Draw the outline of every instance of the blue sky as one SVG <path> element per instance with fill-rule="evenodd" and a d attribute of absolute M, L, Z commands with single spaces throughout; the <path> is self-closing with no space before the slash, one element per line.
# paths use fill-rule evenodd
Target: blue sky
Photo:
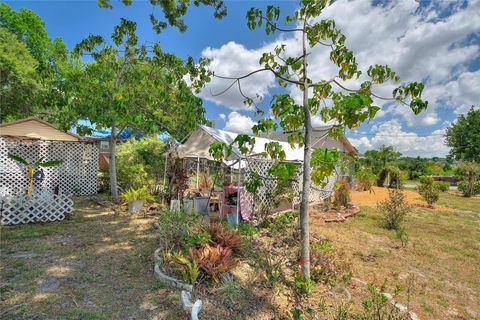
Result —
<path fill-rule="evenodd" d="M 366 0 L 358 0 L 353 2 L 338 1 L 325 12 L 325 17 L 334 18 L 347 37 L 347 46 L 353 50 L 361 67 L 365 70 L 371 63 L 388 64 L 406 81 L 423 80 L 426 85 L 425 95 L 430 103 L 427 111 L 416 117 L 404 107 L 380 103 L 383 108 L 378 118 L 348 134 L 354 144 L 362 151 L 384 144 L 391 144 L 405 155 L 442 156 L 448 152 L 442 137 L 445 128 L 460 114 L 465 113 L 472 104 L 480 105 L 480 1 L 436 2 L 405 0 L 394 2 L 370 2 Z M 196 58 L 203 56 L 212 58 L 212 68 L 219 74 L 235 76 L 256 68 L 261 52 L 272 49 L 278 43 L 285 43 L 293 55 L 298 49 L 298 41 L 293 37 L 278 34 L 266 37 L 261 31 L 251 31 L 246 28 L 245 13 L 250 6 L 264 7 L 270 3 L 259 1 L 227 1 L 228 15 L 221 20 L 213 19 L 213 9 L 208 7 L 191 8 L 185 19 L 188 26 L 187 32 L 181 33 L 172 27 L 158 35 L 152 30 L 148 15 L 153 10 L 148 1 L 135 1 L 129 8 L 113 0 L 114 9 L 100 9 L 95 1 L 58 1 L 6 1 L 16 10 L 23 7 L 33 10 L 44 20 L 50 36 L 62 38 L 70 48 L 90 34 L 109 36 L 121 17 L 137 21 L 140 41 L 159 41 L 164 51 L 171 52 L 184 58 L 190 55 Z M 255 119 L 253 112 L 243 105 L 237 90 L 231 90 L 226 94 L 219 97 L 212 96 L 210 92 L 219 92 L 229 84 L 224 81 L 215 80 L 201 92 L 208 118 L 215 120 L 217 127 L 240 132 L 248 132 Z M 243 83 L 242 88 L 251 95 L 260 94 L 264 99 L 259 104 L 266 109 L 272 93 L 278 90 L 271 75 L 261 75 Z M 327 52 L 314 49 L 311 56 L 311 74 L 318 76 L 318 80 L 331 77 L 335 72 L 328 60 Z M 283 11 L 289 13 L 295 9 L 297 2 L 283 0 L 280 4 Z M 379 88 L 380 93 L 388 94 L 392 87 Z M 293 88 L 288 88 L 296 99 L 299 93 Z M 323 125 L 317 117 L 315 124 Z"/>

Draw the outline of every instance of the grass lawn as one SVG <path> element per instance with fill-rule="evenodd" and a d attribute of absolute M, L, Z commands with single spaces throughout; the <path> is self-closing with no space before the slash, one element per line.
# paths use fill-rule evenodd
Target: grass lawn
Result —
<path fill-rule="evenodd" d="M 96 203 L 95 199 L 77 198 L 75 212 L 69 220 L 55 223 L 27 225 L 1 228 L 0 276 L 1 319 L 184 319 L 188 316 L 180 308 L 179 291 L 165 286 L 153 276 L 153 252 L 158 246 L 159 237 L 152 225 L 154 217 L 141 218 L 124 213 L 117 213 Z M 480 198 L 469 199 L 451 194 L 442 193 L 437 210 L 426 209 L 416 193 L 410 190 L 407 199 L 417 206 L 407 217 L 404 227 L 409 236 L 408 246 L 402 247 L 394 232 L 381 228 L 381 217 L 374 207 L 377 201 L 387 194 L 382 190 L 376 189 L 376 193 L 353 194 L 352 199 L 362 199 L 361 213 L 342 223 L 325 223 L 315 215 L 311 215 L 311 232 L 317 238 L 327 237 L 338 248 L 343 250 L 352 263 L 354 280 L 350 288 L 357 306 L 365 293 L 364 283 L 374 281 L 378 284 L 387 279 L 391 287 L 396 284 L 405 285 L 413 274 L 415 284 L 410 308 L 423 319 L 476 319 L 480 318 L 480 215 Z M 257 316 L 238 316 L 237 319 L 271 319 L 283 305 L 282 292 L 260 287 L 247 288 L 251 293 L 248 300 L 245 296 L 228 310 L 249 311 Z M 214 317 L 218 309 L 209 299 L 210 293 L 205 294 L 203 316 L 209 319 L 230 319 L 227 317 Z M 318 291 L 327 297 L 332 296 L 328 287 L 318 286 Z M 279 295 L 280 305 L 268 306 L 269 301 Z M 404 293 L 399 300 L 405 304 L 407 299 Z M 245 274 L 241 268 L 235 273 Z"/>
<path fill-rule="evenodd" d="M 178 307 L 178 293 L 167 289 L 153 277 L 153 252 L 158 245 L 156 233 L 152 226 L 153 218 L 139 218 L 122 213 L 118 214 L 84 199 L 76 202 L 76 210 L 71 219 L 60 222 L 7 227 L 1 229 L 0 291 L 1 301 L 0 319 L 125 319 L 129 318 L 146 319 L 159 314 L 158 305 L 163 305 L 167 311 L 170 306 Z M 166 312 L 159 319 L 170 318 Z"/>
<path fill-rule="evenodd" d="M 414 277 L 415 284 L 411 307 L 422 319 L 480 319 L 480 224 L 480 198 L 468 198 L 442 193 L 439 203 L 443 206 L 453 208 L 457 210 L 441 211 L 417 207 L 407 216 L 404 227 L 410 239 L 406 247 L 401 247 L 401 241 L 397 239 L 395 231 L 389 231 L 381 227 L 381 215 L 371 206 L 363 206 L 360 214 L 340 224 L 326 224 L 312 216 L 312 231 L 314 235 L 326 237 L 332 240 L 336 246 L 345 250 L 353 264 L 354 277 L 366 282 L 375 281 L 380 284 L 386 278 L 391 285 L 400 284 L 405 286 L 409 278 Z M 406 304 L 406 298 L 404 294 L 400 300 Z"/>

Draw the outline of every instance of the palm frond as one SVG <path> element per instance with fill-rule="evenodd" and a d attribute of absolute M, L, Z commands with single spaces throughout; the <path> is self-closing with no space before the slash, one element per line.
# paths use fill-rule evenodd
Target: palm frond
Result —
<path fill-rule="evenodd" d="M 41 162 L 37 164 L 38 166 L 45 167 L 52 167 L 61 165 L 65 161 L 61 160 L 53 160 L 51 161 Z"/>
<path fill-rule="evenodd" d="M 12 154 L 8 154 L 8 157 L 11 159 L 20 163 L 28 166 L 29 165 L 28 161 L 23 158 L 20 156 Z"/>

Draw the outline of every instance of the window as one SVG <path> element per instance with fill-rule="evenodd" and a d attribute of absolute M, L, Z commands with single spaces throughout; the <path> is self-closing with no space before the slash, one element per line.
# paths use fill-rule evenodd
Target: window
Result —
<path fill-rule="evenodd" d="M 109 141 L 100 141 L 100 149 L 103 150 L 108 150 L 109 148 Z"/>

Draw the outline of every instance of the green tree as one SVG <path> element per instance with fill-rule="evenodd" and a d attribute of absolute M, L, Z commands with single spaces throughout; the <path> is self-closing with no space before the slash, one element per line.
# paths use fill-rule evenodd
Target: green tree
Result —
<path fill-rule="evenodd" d="M 21 117 L 33 113 L 36 105 L 36 98 L 41 90 L 41 86 L 36 72 L 37 62 L 32 56 L 24 44 L 18 41 L 15 35 L 0 27 L 0 98 L 1 104 L 0 121 L 2 122 Z"/>
<path fill-rule="evenodd" d="M 382 162 L 384 168 L 389 162 L 391 162 L 396 160 L 401 156 L 401 152 L 395 152 L 393 146 L 389 146 L 383 145 L 379 147 L 379 156 Z"/>
<path fill-rule="evenodd" d="M 475 109 L 473 105 L 466 115 L 460 115 L 456 122 L 451 125 L 447 130 L 445 143 L 451 148 L 449 155 L 457 160 L 480 162 L 480 109 Z"/>
<path fill-rule="evenodd" d="M 260 118 L 258 122 L 252 129 L 255 134 L 273 132 L 280 126 L 284 132 L 288 132 L 288 142 L 292 145 L 304 148 L 302 195 L 300 216 L 302 273 L 309 280 L 310 273 L 308 199 L 312 182 L 323 186 L 335 170 L 342 157 L 338 149 L 323 148 L 311 151 L 312 116 L 317 115 L 325 122 L 332 121 L 337 124 L 328 131 L 331 136 L 343 134 L 344 128 L 356 128 L 364 121 L 374 118 L 380 107 L 373 105 L 373 97 L 379 97 L 374 91 L 375 86 L 390 81 L 399 81 L 399 77 L 388 66 L 374 65 L 368 68 L 367 75 L 358 87 L 352 88 L 345 82 L 351 79 L 358 79 L 362 73 L 359 69 L 353 53 L 345 45 L 345 37 L 336 26 L 334 20 L 322 19 L 322 11 L 329 5 L 330 1 L 318 0 L 302 0 L 298 9 L 291 15 L 286 16 L 284 25 L 280 20 L 280 8 L 269 5 L 265 11 L 252 7 L 247 13 L 248 26 L 251 30 L 263 26 L 267 35 L 278 32 L 298 35 L 301 42 L 301 52 L 299 56 L 288 56 L 285 43 L 280 44 L 271 52 L 263 53 L 259 62 L 263 67 L 238 77 L 225 77 L 214 74 L 220 78 L 230 80 L 230 87 L 236 85 L 240 88 L 243 79 L 260 72 L 271 72 L 281 87 L 294 86 L 303 94 L 302 104 L 297 104 L 292 96 L 286 93 L 275 94 L 271 101 L 272 119 L 257 107 L 257 113 Z M 326 75 L 323 81 L 313 81 L 308 68 L 311 51 L 317 45 L 323 46 L 330 51 L 330 61 L 338 67 L 338 75 Z M 410 107 L 416 115 L 428 106 L 421 98 L 423 84 L 415 82 L 397 87 L 387 99 L 402 103 Z M 269 157 L 277 162 L 277 166 L 287 166 L 282 161 L 286 156 L 279 143 L 271 142 L 265 145 L 265 152 Z M 243 151 L 248 153 L 255 138 L 244 135 L 238 135 L 235 142 Z M 229 150 L 228 146 L 216 144 L 211 146 L 211 153 L 217 157 L 223 154 L 222 149 Z M 255 106 L 252 97 L 245 97 L 245 103 Z"/>
<path fill-rule="evenodd" d="M 64 95 L 65 88 L 64 84 L 65 74 L 76 64 L 69 58 L 68 51 L 64 43 L 60 38 L 51 39 L 48 35 L 43 20 L 34 12 L 24 8 L 20 9 L 18 12 L 13 10 L 6 4 L 0 4 L 0 28 L 10 33 L 20 42 L 25 45 L 31 56 L 36 62 L 34 70 L 36 74 L 32 74 L 28 77 L 35 82 L 29 90 L 17 90 L 15 100 L 8 99 L 1 102 L 5 102 L 6 111 L 2 110 L 2 120 L 23 117 L 30 115 L 40 115 L 47 116 L 58 110 L 50 110 L 65 104 Z M 15 64 L 30 63 L 31 59 L 24 60 L 24 54 L 19 54 L 16 59 L 21 60 Z M 8 45 L 3 40 L 1 45 Z M 12 63 L 15 56 L 12 56 Z M 8 89 L 13 87 L 5 87 Z M 13 50 L 11 49 L 4 52 Z"/>
<path fill-rule="evenodd" d="M 153 11 L 149 16 L 154 30 L 159 33 L 169 25 L 177 28 L 182 32 L 186 31 L 187 27 L 183 19 L 183 18 L 187 13 L 192 4 L 192 0 L 183 0 L 179 1 L 173 0 L 150 0 L 150 4 L 155 8 L 158 7 L 163 14 L 163 18 L 161 21 Z M 201 5 L 210 6 L 214 8 L 214 17 L 218 19 L 224 17 L 228 12 L 223 0 L 193 0 L 193 5 L 197 7 Z M 107 8 L 112 8 L 111 0 L 97 0 L 100 7 Z M 120 0 L 123 4 L 128 6 L 132 4 L 134 0 Z"/>
<path fill-rule="evenodd" d="M 201 61 L 197 66 L 191 57 L 185 62 L 176 56 L 162 52 L 158 43 L 149 46 L 137 44 L 136 23 L 122 18 L 120 24 L 115 28 L 110 41 L 100 36 L 90 35 L 76 46 L 75 53 L 79 55 L 90 55 L 93 61 L 86 64 L 81 73 L 76 74 L 69 80 L 73 87 L 67 112 L 62 112 L 68 116 L 62 120 L 67 128 L 81 119 L 88 119 L 98 127 L 111 127 L 109 170 L 111 195 L 114 200 L 118 200 L 116 168 L 116 143 L 120 134 L 126 127 L 146 134 L 151 133 L 168 132 L 174 138 L 182 137 L 197 125 L 205 121 L 204 110 L 201 100 L 193 95 L 191 89 L 183 79 L 186 75 L 192 75 L 192 86 L 197 87 L 209 80 L 209 74 L 201 67 L 205 62 Z M 90 127 L 79 127 L 79 132 L 84 133 L 91 131 Z"/>

